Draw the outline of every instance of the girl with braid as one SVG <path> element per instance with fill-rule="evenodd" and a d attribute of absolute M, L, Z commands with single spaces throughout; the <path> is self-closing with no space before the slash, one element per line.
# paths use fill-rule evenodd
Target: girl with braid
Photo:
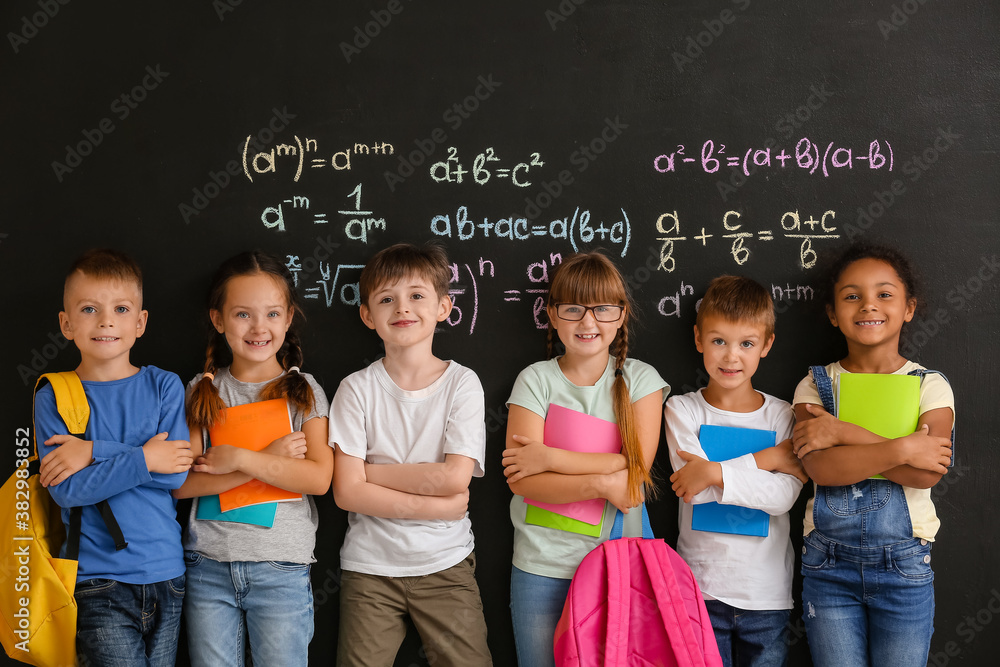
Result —
<path fill-rule="evenodd" d="M 328 444 L 328 400 L 315 379 L 299 370 L 303 357 L 295 324 L 302 317 L 290 273 L 277 259 L 259 252 L 246 252 L 224 262 L 213 279 L 208 298 L 209 317 L 214 329 L 209 342 L 204 370 L 189 385 L 187 413 L 196 460 L 184 485 L 174 493 L 178 498 L 195 497 L 184 542 L 188 581 L 184 610 L 191 663 L 195 667 L 243 665 L 247 637 L 254 665 L 306 665 L 313 628 L 313 603 L 309 573 L 318 521 L 313 495 L 321 495 L 330 488 L 334 455 Z M 222 408 L 275 399 L 286 398 L 294 432 L 279 438 L 259 452 L 208 441 L 208 429 L 220 421 Z M 271 526 L 237 520 L 199 518 L 199 503 L 209 504 L 209 497 L 244 484 L 254 478 L 305 496 L 302 502 L 277 502 Z"/>
<path fill-rule="evenodd" d="M 519 374 L 508 402 L 509 414 L 503 463 L 508 484 L 515 495 L 509 509 L 515 532 L 511 589 L 511 608 L 518 663 L 524 667 L 554 665 L 553 637 L 574 572 L 585 555 L 608 538 L 617 508 L 625 512 L 639 505 L 651 487 L 650 471 L 658 445 L 662 407 L 670 388 L 652 366 L 628 357 L 629 323 L 635 310 L 620 272 L 608 258 L 597 252 L 572 255 L 556 268 L 548 295 L 548 360 L 533 364 Z M 559 406 L 617 424 L 623 445 L 620 453 L 582 453 L 546 446 L 542 439 L 549 406 Z M 548 503 L 565 503 L 593 499 L 606 499 L 601 535 L 595 537 L 529 523 L 525 498 Z M 554 357 L 557 338 L 564 352 Z"/>

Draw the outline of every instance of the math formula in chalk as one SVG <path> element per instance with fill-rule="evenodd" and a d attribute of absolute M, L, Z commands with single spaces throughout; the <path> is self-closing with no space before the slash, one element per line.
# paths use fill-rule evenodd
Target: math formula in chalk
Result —
<path fill-rule="evenodd" d="M 527 241 L 531 239 L 553 239 L 568 242 L 574 252 L 580 252 L 582 247 L 595 243 L 619 247 L 621 257 L 626 257 L 631 241 L 631 225 L 627 214 L 623 208 L 619 209 L 621 216 L 614 215 L 608 220 L 594 220 L 590 210 L 577 206 L 571 215 L 550 220 L 548 224 L 532 224 L 527 218 L 514 216 L 491 218 L 487 216 L 470 218 L 468 206 L 459 206 L 454 217 L 447 214 L 434 215 L 430 223 L 430 229 L 437 236 L 465 241 L 477 238 L 494 238 L 512 241 Z"/>
<path fill-rule="evenodd" d="M 659 154 L 653 161 L 653 168 L 660 174 L 676 173 L 686 169 L 699 169 L 705 173 L 716 173 L 722 167 L 739 170 L 747 177 L 762 168 L 780 170 L 797 168 L 810 174 L 820 173 L 825 177 L 829 177 L 833 171 L 867 167 L 871 170 L 886 169 L 891 172 L 894 167 L 894 156 L 892 146 L 888 140 L 883 143 L 877 139 L 870 142 L 867 147 L 837 146 L 835 142 L 828 142 L 825 146 L 804 137 L 797 142 L 793 152 L 772 147 L 736 149 L 729 145 L 708 140 L 702 144 L 699 151 L 680 143 L 672 152 Z"/>
<path fill-rule="evenodd" d="M 434 163 L 430 168 L 430 175 L 435 182 L 460 184 L 470 179 L 479 185 L 485 185 L 493 179 L 496 183 L 505 179 L 515 186 L 524 188 L 531 186 L 530 173 L 532 168 L 545 166 L 539 152 L 532 153 L 526 160 L 510 165 L 504 166 L 504 162 L 491 147 L 475 156 L 470 168 L 463 165 L 456 147 L 449 147 L 447 159 Z"/>
<path fill-rule="evenodd" d="M 293 137 L 293 143 L 280 143 L 254 154 L 250 152 L 252 135 L 248 135 L 243 148 L 242 161 L 245 176 L 253 183 L 255 176 L 289 171 L 294 182 L 299 181 L 306 167 L 313 170 L 349 171 L 357 160 L 394 155 L 394 145 L 383 141 L 374 141 L 370 143 L 350 143 L 338 150 L 321 151 L 317 139 Z"/>
<path fill-rule="evenodd" d="M 367 244 L 375 232 L 386 230 L 386 218 L 375 216 L 373 210 L 365 210 L 362 204 L 362 184 L 358 184 L 348 195 L 354 206 L 335 211 L 340 218 L 331 220 L 326 212 L 316 210 L 314 203 L 309 197 L 296 195 L 282 201 L 275 206 L 267 206 L 263 209 L 260 219 L 264 227 L 281 232 L 286 231 L 286 209 L 290 221 L 293 214 L 296 220 L 303 219 L 312 224 L 319 225 L 332 224 L 343 224 L 343 229 L 347 239 Z"/>
<path fill-rule="evenodd" d="M 660 215 L 655 222 L 656 239 L 660 244 L 658 270 L 673 272 L 679 266 L 675 253 L 677 244 L 690 242 L 705 247 L 719 243 L 728 244 L 728 251 L 736 265 L 744 265 L 751 257 L 753 242 L 765 243 L 772 242 L 776 239 L 791 239 L 799 243 L 798 262 L 805 269 L 813 268 L 818 256 L 812 242 L 832 240 L 841 237 L 835 224 L 836 212 L 828 209 L 817 215 L 808 215 L 797 210 L 785 212 L 776 223 L 756 231 L 747 230 L 741 213 L 733 210 L 725 212 L 718 224 L 711 227 L 682 224 L 681 216 L 674 210 Z"/>

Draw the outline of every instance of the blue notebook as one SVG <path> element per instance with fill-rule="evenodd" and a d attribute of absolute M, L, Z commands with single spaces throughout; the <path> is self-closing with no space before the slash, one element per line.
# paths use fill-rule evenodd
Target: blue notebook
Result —
<path fill-rule="evenodd" d="M 273 525 L 276 512 L 277 503 L 273 502 L 242 507 L 224 512 L 221 509 L 219 495 L 212 495 L 199 498 L 196 519 L 203 520 L 225 521 L 258 525 L 269 528 Z"/>
<path fill-rule="evenodd" d="M 735 505 L 723 505 L 713 502 L 694 505 L 692 509 L 692 530 L 764 537 L 768 535 L 770 517 L 766 512 Z M 700 443 L 709 460 L 719 462 L 754 453 L 776 444 L 776 432 L 763 430 L 709 425 L 701 425 L 699 437 Z"/>

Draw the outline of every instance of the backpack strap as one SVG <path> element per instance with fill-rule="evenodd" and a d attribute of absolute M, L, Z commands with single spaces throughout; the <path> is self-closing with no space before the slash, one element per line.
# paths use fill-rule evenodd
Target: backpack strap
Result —
<path fill-rule="evenodd" d="M 84 438 L 90 415 L 89 404 L 81 381 L 75 370 L 65 372 L 47 373 L 40 376 L 36 382 L 35 393 L 47 382 L 52 386 L 56 402 L 57 411 L 64 422 L 70 435 L 79 438 Z M 106 498 L 95 505 L 115 543 L 116 552 L 125 549 L 128 544 Z M 70 520 L 67 539 L 67 558 L 78 560 L 82 520 L 82 507 L 72 507 L 70 511 Z M 36 474 L 40 467 L 36 437 L 34 441 L 35 456 L 32 462 L 32 473 Z"/>
<path fill-rule="evenodd" d="M 617 540 L 623 538 L 624 522 L 624 514 L 618 509 L 610 532 L 609 540 Z M 654 539 L 654 537 L 645 503 L 642 503 L 641 506 L 643 539 Z"/>
<path fill-rule="evenodd" d="M 666 567 L 658 556 L 655 543 L 645 540 L 636 542 L 648 574 L 660 614 L 660 619 L 667 633 L 678 667 L 704 667 L 705 657 L 691 626 L 691 621 L 673 568 Z"/>
<path fill-rule="evenodd" d="M 608 580 L 607 617 L 604 652 L 604 667 L 615 667 L 627 664 L 628 642 L 629 635 L 631 598 L 631 579 L 629 551 L 630 542 L 620 539 L 613 539 L 604 544 Z"/>
<path fill-rule="evenodd" d="M 810 366 L 811 372 L 824 408 L 829 414 L 836 417 L 837 411 L 833 393 L 832 380 L 826 371 L 825 367 L 821 365 Z"/>

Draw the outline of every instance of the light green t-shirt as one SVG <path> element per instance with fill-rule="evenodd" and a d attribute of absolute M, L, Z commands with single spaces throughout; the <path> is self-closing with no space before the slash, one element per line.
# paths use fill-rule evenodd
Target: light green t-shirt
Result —
<path fill-rule="evenodd" d="M 608 538 L 616 511 L 613 505 L 606 503 L 601 537 L 592 537 L 550 528 L 526 524 L 526 506 L 523 496 L 515 495 L 510 503 L 510 514 L 514 529 L 514 544 L 513 565 L 528 573 L 555 578 L 570 579 L 586 554 Z M 562 372 L 556 359 L 535 363 L 523 370 L 516 380 L 507 405 L 518 405 L 545 418 L 551 403 L 616 423 L 612 398 L 612 387 L 615 377 L 614 359 L 609 356 L 607 368 L 595 386 L 579 386 L 570 382 Z M 656 391 L 662 391 L 662 401 L 666 400 L 670 387 L 653 367 L 641 361 L 626 359 L 623 372 L 633 403 Z M 639 516 L 636 511 L 627 516 Z"/>

